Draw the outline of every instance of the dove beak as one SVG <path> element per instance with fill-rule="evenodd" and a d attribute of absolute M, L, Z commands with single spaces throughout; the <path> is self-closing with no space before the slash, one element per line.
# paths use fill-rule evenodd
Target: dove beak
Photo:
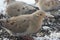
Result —
<path fill-rule="evenodd" d="M 50 18 L 54 18 L 54 16 L 48 13 L 46 13 L 46 17 Z"/>

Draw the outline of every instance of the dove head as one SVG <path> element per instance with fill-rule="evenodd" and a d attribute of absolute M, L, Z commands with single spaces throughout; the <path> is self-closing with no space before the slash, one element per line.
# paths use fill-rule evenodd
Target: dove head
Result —
<path fill-rule="evenodd" d="M 54 17 L 54 16 L 50 14 L 45 12 L 46 11 L 39 10 L 35 12 L 34 15 L 39 18 L 42 19 L 43 18 L 47 18 Z"/>
<path fill-rule="evenodd" d="M 35 0 L 35 2 L 38 8 L 43 10 L 50 9 L 50 6 L 48 2 L 51 0 Z"/>

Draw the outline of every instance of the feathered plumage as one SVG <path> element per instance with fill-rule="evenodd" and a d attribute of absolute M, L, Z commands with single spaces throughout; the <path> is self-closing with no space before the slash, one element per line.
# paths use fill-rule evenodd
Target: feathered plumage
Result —
<path fill-rule="evenodd" d="M 37 10 L 39 10 L 37 8 L 31 5 L 20 1 L 10 0 L 6 0 L 6 1 L 8 5 L 6 5 L 6 11 L 5 11 L 7 15 L 11 16 L 10 17 L 22 15 L 26 14 L 30 14 L 36 11 Z"/>
<path fill-rule="evenodd" d="M 41 29 L 42 26 L 41 26 L 44 18 L 45 20 L 45 17 L 53 17 L 53 16 L 49 14 L 48 16 L 46 13 L 46 12 L 39 10 L 31 14 L 27 15 L 22 15 L 14 17 L 9 18 L 9 19 L 4 21 L 3 26 L 4 24 L 4 28 L 8 29 L 10 32 L 9 33 L 15 34 L 18 35 L 16 34 L 20 35 L 24 35 L 36 33 L 39 29 Z M 2 20 L 1 19 L 1 21 L 2 21 Z"/>
<path fill-rule="evenodd" d="M 38 6 L 41 10 L 48 11 L 59 10 L 60 8 L 60 1 L 58 0 L 35 0 L 36 4 L 37 6 L 38 4 Z"/>

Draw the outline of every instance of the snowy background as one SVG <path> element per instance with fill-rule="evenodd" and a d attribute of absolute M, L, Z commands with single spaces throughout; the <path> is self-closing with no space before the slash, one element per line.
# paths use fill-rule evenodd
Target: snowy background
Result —
<path fill-rule="evenodd" d="M 22 1 L 29 4 L 34 4 L 36 2 L 33 0 L 15 0 L 18 1 Z M 4 2 L 4 0 L 0 0 L 0 10 L 4 9 L 5 5 L 3 2 Z"/>

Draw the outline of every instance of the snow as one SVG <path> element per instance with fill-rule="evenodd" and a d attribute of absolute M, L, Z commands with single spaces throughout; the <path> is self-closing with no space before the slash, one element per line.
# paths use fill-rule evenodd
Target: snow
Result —
<path fill-rule="evenodd" d="M 51 33 L 50 36 L 45 35 L 44 37 L 34 37 L 34 40 L 60 40 L 59 37 L 60 39 L 60 33 Z"/>

